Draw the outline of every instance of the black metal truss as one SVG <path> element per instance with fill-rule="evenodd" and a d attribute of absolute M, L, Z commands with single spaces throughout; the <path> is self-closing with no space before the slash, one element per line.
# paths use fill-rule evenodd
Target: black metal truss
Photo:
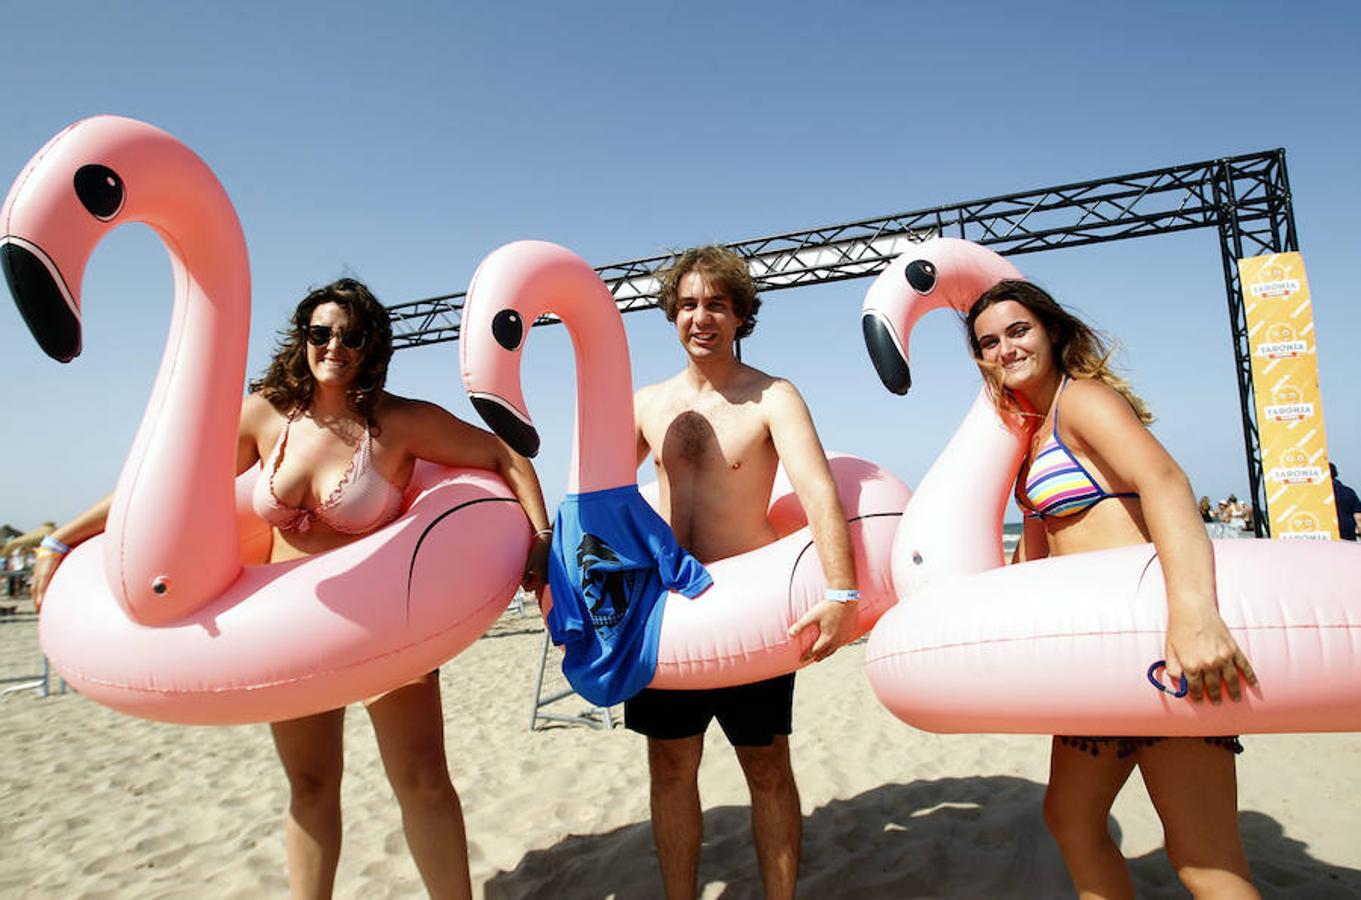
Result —
<path fill-rule="evenodd" d="M 1237 263 L 1238 258 L 1298 249 L 1283 148 L 1228 158 L 1180 165 L 732 243 L 727 245 L 745 258 L 762 292 L 875 276 L 912 243 L 940 234 L 962 237 L 1012 255 L 1211 227 L 1218 229 L 1236 365 L 1251 497 L 1258 511 L 1266 511 L 1260 444 L 1256 424 L 1247 329 Z M 465 292 L 459 292 L 390 306 L 396 349 L 456 340 Z M 656 256 L 597 267 L 623 313 L 658 306 L 658 274 L 670 257 Z M 1259 536 L 1268 527 L 1263 514 L 1253 517 Z"/>

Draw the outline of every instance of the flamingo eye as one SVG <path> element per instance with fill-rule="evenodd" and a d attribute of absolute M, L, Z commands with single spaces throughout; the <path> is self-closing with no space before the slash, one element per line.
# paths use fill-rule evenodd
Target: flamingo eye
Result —
<path fill-rule="evenodd" d="M 927 260 L 918 259 L 910 262 L 905 269 L 905 276 L 910 286 L 919 294 L 926 295 L 936 286 L 936 267 Z"/>
<path fill-rule="evenodd" d="M 522 320 L 519 314 L 513 310 L 505 309 L 496 314 L 492 323 L 492 333 L 497 342 L 507 350 L 514 350 L 519 346 L 523 337 L 524 329 Z"/>
<path fill-rule="evenodd" d="M 81 202 L 92 215 L 102 221 L 110 221 L 120 210 L 124 201 L 124 187 L 121 179 L 116 172 L 106 166 L 95 164 L 88 164 L 77 170 L 74 176 L 74 189 Z"/>

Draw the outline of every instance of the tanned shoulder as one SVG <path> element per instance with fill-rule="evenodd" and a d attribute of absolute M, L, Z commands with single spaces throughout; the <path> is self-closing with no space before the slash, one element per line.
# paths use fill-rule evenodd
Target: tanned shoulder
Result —
<path fill-rule="evenodd" d="M 264 397 L 261 393 L 256 392 L 248 394 L 242 399 L 242 418 L 252 418 L 260 415 L 266 410 L 274 408 Z"/>
<path fill-rule="evenodd" d="M 1061 399 L 1061 414 L 1065 416 L 1074 415 L 1082 415 L 1113 416 L 1117 418 L 1137 417 L 1129 403 L 1118 391 L 1100 380 L 1092 378 L 1070 379 Z"/>
<path fill-rule="evenodd" d="M 1065 434 L 1076 438 L 1081 445 L 1088 446 L 1099 440 L 1102 433 L 1129 436 L 1147 431 L 1125 397 L 1105 383 L 1095 379 L 1074 379 L 1069 383 L 1062 398 L 1059 413 Z"/>
<path fill-rule="evenodd" d="M 282 415 L 262 394 L 257 392 L 246 395 L 242 402 L 241 419 L 251 431 L 256 431 L 265 424 Z"/>
<path fill-rule="evenodd" d="M 778 404 L 783 404 L 792 402 L 803 403 L 801 394 L 792 382 L 784 377 L 764 375 L 765 382 L 762 386 L 763 400 Z"/>
<path fill-rule="evenodd" d="M 385 392 L 376 410 L 376 416 L 382 429 L 393 429 L 397 433 L 406 433 L 409 429 L 419 428 L 424 419 L 437 413 L 440 407 L 427 401 L 408 398 Z"/>

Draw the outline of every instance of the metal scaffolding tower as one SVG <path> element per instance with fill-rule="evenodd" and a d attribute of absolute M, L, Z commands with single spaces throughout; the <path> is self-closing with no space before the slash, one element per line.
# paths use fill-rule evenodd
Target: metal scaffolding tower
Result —
<path fill-rule="evenodd" d="M 1242 257 L 1299 250 L 1283 148 L 1017 193 L 728 244 L 746 259 L 762 292 L 874 276 L 913 243 L 940 234 L 960 237 L 988 246 L 1006 256 L 1210 227 L 1218 230 L 1238 384 L 1251 498 L 1257 510 L 1267 509 L 1253 393 L 1247 328 L 1237 262 Z M 390 306 L 395 346 L 400 349 L 454 340 L 458 337 L 464 292 Z M 658 306 L 658 273 L 670 257 L 658 256 L 597 267 L 597 271 L 613 293 L 623 313 Z M 1266 516 L 1256 515 L 1253 524 L 1259 536 L 1266 535 Z"/>

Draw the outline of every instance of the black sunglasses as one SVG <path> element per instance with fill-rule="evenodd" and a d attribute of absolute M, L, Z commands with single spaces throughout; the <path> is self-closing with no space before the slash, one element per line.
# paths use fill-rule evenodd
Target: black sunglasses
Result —
<path fill-rule="evenodd" d="M 356 350 L 363 348 L 366 342 L 366 337 L 363 332 L 355 329 L 340 330 L 324 325 L 311 325 L 306 328 L 306 339 L 312 346 L 319 347 L 327 346 L 334 335 L 338 335 L 341 344 L 345 349 Z"/>

